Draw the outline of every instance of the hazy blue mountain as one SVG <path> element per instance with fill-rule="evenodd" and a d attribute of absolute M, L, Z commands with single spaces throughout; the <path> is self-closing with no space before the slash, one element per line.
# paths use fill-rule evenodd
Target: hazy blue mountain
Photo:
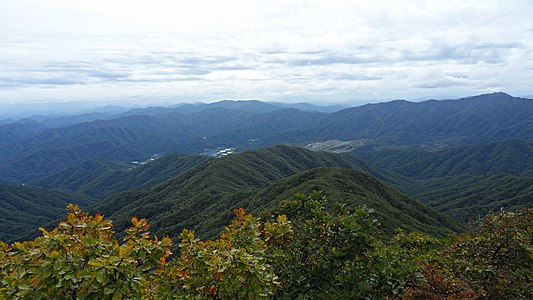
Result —
<path fill-rule="evenodd" d="M 30 121 L 38 121 L 40 124 L 50 128 L 57 128 L 71 125 L 84 122 L 91 122 L 97 120 L 111 119 L 114 114 L 111 114 L 94 112 L 92 113 L 85 113 L 76 115 L 62 116 L 55 116 L 51 117 L 47 116 L 41 117 L 34 116 L 30 118 L 18 120 L 17 123 L 24 123 Z"/>
<path fill-rule="evenodd" d="M 13 123 L 17 121 L 17 119 L 9 118 L 2 118 L 4 119 L 0 119 L 0 125 L 8 124 Z"/>
<path fill-rule="evenodd" d="M 269 135 L 273 132 L 282 132 L 290 129 L 304 126 L 326 116 L 326 114 L 315 112 L 306 112 L 292 108 L 256 115 L 253 121 L 248 124 L 232 129 L 225 130 L 216 134 L 209 134 L 211 142 L 218 145 L 237 145 L 241 151 L 244 150 L 255 149 L 264 143 L 264 137 Z"/>
<path fill-rule="evenodd" d="M 155 115 L 169 113 L 180 113 L 185 114 L 201 112 L 201 111 L 214 108 L 223 108 L 237 110 L 241 110 L 252 113 L 267 113 L 289 108 L 296 109 L 303 111 L 327 113 L 335 112 L 345 108 L 347 106 L 337 105 L 315 105 L 307 103 L 293 103 L 271 102 L 264 102 L 257 100 L 224 100 L 211 103 L 189 103 L 167 106 L 162 106 L 132 109 L 122 113 L 118 116 L 139 115 Z"/>
<path fill-rule="evenodd" d="M 254 113 L 266 113 L 288 108 L 297 109 L 303 111 L 328 113 L 340 110 L 347 107 L 339 105 L 315 105 L 307 103 L 293 103 L 271 102 L 264 102 L 256 100 L 224 100 L 207 104 L 202 103 L 177 106 L 176 109 L 183 113 L 197 112 L 203 110 L 211 108 L 224 108 L 242 110 Z"/>
<path fill-rule="evenodd" d="M 37 124 L 45 128 L 55 128 L 62 127 L 84 122 L 89 122 L 101 119 L 101 120 L 117 118 L 119 114 L 132 108 L 109 105 L 105 106 L 99 107 L 82 112 L 69 113 L 61 114 L 56 112 L 47 114 L 24 116 L 24 117 L 0 120 L 0 124 L 22 123 L 23 124 L 30 123 Z"/>
<path fill-rule="evenodd" d="M 341 105 L 316 105 L 302 102 L 296 103 L 268 102 L 270 103 L 283 108 L 292 108 L 304 111 L 318 112 L 325 113 L 331 113 L 339 111 L 343 109 L 345 109 L 349 106 Z"/>
<path fill-rule="evenodd" d="M 122 113 L 118 116 L 143 115 L 156 115 L 172 113 L 191 114 L 215 108 L 220 108 L 236 110 L 240 110 L 251 113 L 266 113 L 282 109 L 282 107 L 256 100 L 223 100 L 218 102 L 208 103 L 196 103 L 192 104 L 188 103 L 175 105 L 164 107 L 162 106 L 132 109 Z"/>
<path fill-rule="evenodd" d="M 9 144 L 27 137 L 42 131 L 48 128 L 47 126 L 43 125 L 38 122 L 27 122 L 23 123 L 12 123 L 4 124 L 0 125 L 0 149 L 3 145 L 7 145 Z"/>
<path fill-rule="evenodd" d="M 71 102 L 43 102 L 29 103 L 25 102 L 21 103 L 0 103 L 0 118 L 3 119 L 8 118 L 16 120 L 33 116 L 55 117 L 81 114 L 95 112 L 112 112 L 119 113 L 119 106 L 109 105 L 109 102 L 91 101 L 73 101 Z"/>
<path fill-rule="evenodd" d="M 279 143 L 305 143 L 310 141 L 333 140 L 363 140 L 368 146 L 393 147 L 409 146 L 439 148 L 467 144 L 486 143 L 506 139 L 514 139 L 533 140 L 533 100 L 513 97 L 503 93 L 496 93 L 455 100 L 433 100 L 416 103 L 400 100 L 382 103 L 370 104 L 342 110 L 320 119 L 311 125 L 285 132 L 278 132 L 266 139 L 265 145 Z"/>
<path fill-rule="evenodd" d="M 152 117 L 148 116 L 131 116 L 107 121 L 100 120 L 88 123 L 82 123 L 62 128 L 45 130 L 25 139 L 3 146 L 0 152 L 0 163 L 4 163 L 0 168 L 0 177 L 16 180 L 26 180 L 73 166 L 96 157 L 101 157 L 107 160 L 130 161 L 143 159 L 160 152 L 181 152 L 190 153 L 201 149 L 202 139 L 199 135 L 192 133 L 190 129 L 180 124 L 179 116 Z"/>
<path fill-rule="evenodd" d="M 96 157 L 101 157 L 106 160 L 114 160 L 129 162 L 146 158 L 155 153 L 202 153 L 204 149 L 218 147 L 227 141 L 219 136 L 243 129 L 254 130 L 254 138 L 259 134 L 266 134 L 273 130 L 287 130 L 297 125 L 312 121 L 317 114 L 282 110 L 264 114 L 249 113 L 244 111 L 220 108 L 211 108 L 200 112 L 187 114 L 174 113 L 152 116 L 131 116 L 108 120 L 101 120 L 53 129 L 43 130 L 31 136 L 4 144 L 0 149 L 0 179 L 25 182 L 32 180 L 52 172 L 71 167 Z M 237 136 L 233 143 L 246 145 L 249 141 L 247 136 Z"/>

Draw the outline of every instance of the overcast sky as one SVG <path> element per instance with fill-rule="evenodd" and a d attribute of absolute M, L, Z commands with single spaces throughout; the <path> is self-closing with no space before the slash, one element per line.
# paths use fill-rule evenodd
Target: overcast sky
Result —
<path fill-rule="evenodd" d="M 115 100 L 150 99 L 154 101 L 214 101 L 222 99 L 247 99 L 296 101 L 301 100 L 329 103 L 336 103 L 354 100 L 378 100 L 459 97 L 502 90 L 516 96 L 533 96 L 533 0 L 435 1 L 274 1 L 180 1 L 44 0 L 0 0 L 0 103 L 16 103 L 83 100 Z"/>

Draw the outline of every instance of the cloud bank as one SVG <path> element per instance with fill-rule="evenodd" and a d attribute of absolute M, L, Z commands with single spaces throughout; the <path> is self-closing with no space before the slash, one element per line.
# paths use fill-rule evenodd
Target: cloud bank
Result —
<path fill-rule="evenodd" d="M 342 102 L 350 100 L 383 100 L 399 98 L 414 99 L 422 97 L 456 97 L 501 90 L 516 95 L 533 95 L 531 80 L 533 72 L 533 5 L 528 1 L 213 1 L 76 1 L 30 1 L 8 0 L 0 2 L 0 103 L 17 102 L 123 99 L 140 98 L 148 101 L 162 98 L 184 100 L 254 99 L 295 101 L 299 99 L 326 102 Z"/>

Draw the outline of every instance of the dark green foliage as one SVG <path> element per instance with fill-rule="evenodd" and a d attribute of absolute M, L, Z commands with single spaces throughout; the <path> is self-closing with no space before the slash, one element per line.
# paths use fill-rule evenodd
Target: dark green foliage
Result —
<path fill-rule="evenodd" d="M 294 233 L 290 244 L 282 248 L 284 253 L 283 259 L 278 263 L 274 262 L 274 267 L 280 279 L 282 287 L 276 296 L 289 299 L 299 298 L 339 298 L 369 296 L 376 292 L 368 279 L 369 270 L 366 269 L 367 255 L 373 248 L 372 232 L 377 224 L 366 209 L 357 209 L 350 213 L 339 204 L 331 214 L 326 211 L 324 205 L 325 199 L 318 192 L 307 196 L 303 194 L 296 194 L 293 199 L 283 201 L 280 205 L 280 214 L 286 214 L 292 225 Z"/>
<path fill-rule="evenodd" d="M 128 169 L 132 167 L 127 164 L 119 162 L 108 162 L 102 159 L 98 158 L 83 163 L 75 167 L 69 168 L 52 174 L 32 182 L 32 185 L 44 188 L 56 188 L 66 190 L 80 194 L 85 194 L 96 198 L 100 198 L 105 195 L 109 188 L 126 179 L 128 174 Z"/>
<path fill-rule="evenodd" d="M 85 206 L 92 201 L 87 198 L 79 198 L 67 193 L 55 190 L 47 190 L 36 188 L 6 185 L 0 185 L 0 222 L 1 226 L 0 235 L 0 239 L 9 242 L 28 234 L 35 233 L 38 227 L 42 227 L 64 215 L 64 209 L 67 204 L 75 199 L 79 203 Z"/>
<path fill-rule="evenodd" d="M 469 219 L 485 215 L 489 212 L 504 208 L 508 210 L 512 210 L 533 206 L 533 147 L 531 143 L 515 140 L 489 144 L 465 146 L 434 152 L 411 150 L 388 150 L 359 152 L 358 155 L 391 173 L 381 172 L 383 179 L 404 192 L 420 200 L 424 203 L 440 211 L 445 212 L 466 223 Z"/>

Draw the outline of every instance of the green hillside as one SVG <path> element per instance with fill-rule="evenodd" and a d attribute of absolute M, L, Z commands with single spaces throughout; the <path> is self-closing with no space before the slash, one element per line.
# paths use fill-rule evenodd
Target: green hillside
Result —
<path fill-rule="evenodd" d="M 288 199 L 294 194 L 299 192 L 308 193 L 315 191 L 321 191 L 329 200 L 330 209 L 336 200 L 350 208 L 354 208 L 363 205 L 375 209 L 375 215 L 380 223 L 382 228 L 386 234 L 390 234 L 398 228 L 403 228 L 409 230 L 416 230 L 437 236 L 462 230 L 463 226 L 451 217 L 447 217 L 423 204 L 414 200 L 379 180 L 373 176 L 355 169 L 327 168 L 315 168 L 277 181 L 250 197 L 246 205 L 252 211 L 259 212 L 263 210 L 275 208 L 279 200 Z"/>
<path fill-rule="evenodd" d="M 487 144 L 462 146 L 435 152 L 415 150 L 397 150 L 363 151 L 357 153 L 358 156 L 380 168 L 414 178 L 428 178 L 459 175 L 463 174 L 480 175 L 499 173 L 505 173 L 518 176 L 526 176 L 533 177 L 533 143 L 517 140 L 510 140 Z"/>
<path fill-rule="evenodd" d="M 64 170 L 35 181 L 32 184 L 40 187 L 67 190 L 74 193 L 87 195 L 100 200 L 115 193 L 122 192 L 128 190 L 149 188 L 174 177 L 180 173 L 195 167 L 212 159 L 211 157 L 201 155 L 191 156 L 176 154 L 170 154 L 149 162 L 143 165 L 126 164 L 119 162 L 108 162 L 101 159 L 96 159 L 82 163 L 81 165 Z"/>
<path fill-rule="evenodd" d="M 406 188 L 406 192 L 414 197 L 419 199 L 424 203 L 440 211 L 448 214 L 456 218 L 461 221 L 466 222 L 473 218 L 483 217 L 488 213 L 498 211 L 502 208 L 507 211 L 516 210 L 525 207 L 533 207 L 533 178 L 527 177 L 519 177 L 506 174 L 494 174 L 492 175 L 477 176 L 465 175 L 439 178 L 415 181 L 410 187 Z"/>
<path fill-rule="evenodd" d="M 274 147 L 230 156 L 209 162 L 196 169 L 180 174 L 175 178 L 149 190 L 122 193 L 112 196 L 92 210 L 101 212 L 112 218 L 118 229 L 126 228 L 132 216 L 148 218 L 158 234 L 174 236 L 184 228 L 195 229 L 201 236 L 214 237 L 232 216 L 231 210 L 236 207 L 270 207 L 257 202 L 258 195 L 266 195 L 278 189 L 278 181 L 305 171 L 321 167 L 332 167 L 349 169 L 356 168 L 368 168 L 365 164 L 352 155 L 343 155 L 327 153 L 316 153 L 304 149 L 285 146 Z M 400 224 L 402 219 L 412 223 L 403 225 L 410 229 L 416 228 L 430 233 L 447 232 L 438 226 L 442 224 L 447 228 L 459 229 L 458 224 L 452 224 L 449 218 L 434 211 L 389 188 L 379 191 L 385 185 L 368 175 L 361 177 L 361 185 L 370 181 L 374 186 L 364 193 L 373 194 L 374 204 L 389 206 L 387 210 L 377 207 L 389 229 Z M 338 182 L 334 184 L 335 180 L 327 178 L 332 173 L 336 174 L 342 171 L 315 171 L 319 175 L 323 172 L 325 181 L 324 188 L 333 189 L 332 193 L 343 190 L 345 186 L 355 186 L 358 181 L 344 182 L 350 175 L 337 176 Z M 287 182 L 288 186 L 283 186 L 283 191 L 296 191 L 299 176 Z M 396 216 L 387 214 L 406 205 L 411 212 Z M 280 199 L 275 191 L 269 199 Z M 392 203 L 387 203 L 393 199 L 399 199 Z M 388 193 L 385 198 L 382 193 Z M 340 197 L 345 195 L 339 192 Z"/>
<path fill-rule="evenodd" d="M 496 211 L 502 208 L 510 210 L 533 206 L 533 147 L 531 143 L 517 140 L 510 140 L 488 144 L 463 146 L 435 152 L 415 150 L 396 150 L 360 151 L 356 155 L 380 168 L 386 170 L 384 180 L 406 193 L 439 211 L 444 212 L 464 222 L 485 215 L 491 211 Z"/>
<path fill-rule="evenodd" d="M 37 232 L 38 228 L 43 226 L 62 217 L 65 213 L 65 209 L 68 203 L 75 201 L 81 205 L 86 206 L 90 203 L 90 199 L 76 197 L 61 191 L 9 185 L 0 185 L 0 222 L 1 226 L 0 235 L 0 240 L 5 241 L 11 241 L 17 238 L 32 232 Z"/>

